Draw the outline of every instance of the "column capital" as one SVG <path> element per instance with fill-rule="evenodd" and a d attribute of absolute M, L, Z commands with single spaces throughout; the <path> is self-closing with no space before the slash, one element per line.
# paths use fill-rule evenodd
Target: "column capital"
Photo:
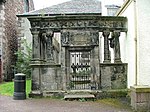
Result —
<path fill-rule="evenodd" d="M 114 30 L 112 33 L 113 36 L 115 37 L 119 37 L 121 33 L 120 30 Z"/>
<path fill-rule="evenodd" d="M 49 37 L 53 37 L 54 36 L 54 32 L 51 30 L 47 30 L 46 32 L 46 36 Z"/>
<path fill-rule="evenodd" d="M 102 34 L 104 37 L 109 37 L 110 33 L 110 31 L 108 30 L 104 30 Z"/>
<path fill-rule="evenodd" d="M 36 28 L 31 28 L 30 30 L 32 35 L 38 35 L 40 32 L 40 30 Z"/>

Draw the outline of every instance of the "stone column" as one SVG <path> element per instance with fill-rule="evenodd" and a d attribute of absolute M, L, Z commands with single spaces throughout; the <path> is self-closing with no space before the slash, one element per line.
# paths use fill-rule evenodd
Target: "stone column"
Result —
<path fill-rule="evenodd" d="M 32 65 L 31 63 L 32 71 L 32 80 L 31 93 L 29 95 L 30 97 L 34 97 L 34 95 L 38 95 L 40 96 L 42 95 L 41 90 L 41 70 L 40 66 L 39 66 L 42 60 L 41 59 L 41 45 L 40 34 L 39 36 L 40 31 L 38 29 L 34 28 L 32 28 L 31 31 L 33 39 L 32 46 Z"/>
<path fill-rule="evenodd" d="M 53 47 L 52 42 L 53 44 L 52 40 L 54 40 L 52 38 L 54 34 L 53 31 L 48 31 L 46 32 L 47 42 L 47 51 L 46 49 L 47 53 L 47 60 L 49 63 L 53 63 L 54 62 L 53 51 Z"/>
<path fill-rule="evenodd" d="M 120 35 L 120 31 L 114 31 L 112 34 L 113 37 L 114 35 L 114 62 L 117 63 L 121 63 L 121 59 L 120 50 L 120 44 L 119 39 Z"/>
<path fill-rule="evenodd" d="M 46 48 L 47 44 L 47 40 L 46 33 L 45 32 L 41 34 L 41 53 L 42 57 L 41 55 L 43 61 L 46 61 L 46 55 L 47 57 L 46 53 L 47 54 Z"/>
<path fill-rule="evenodd" d="M 104 61 L 102 62 L 106 63 L 110 63 L 111 59 L 110 61 L 110 55 L 109 46 L 109 42 L 108 38 L 110 34 L 110 32 L 106 30 L 105 31 L 104 30 L 102 34 L 104 38 Z"/>
<path fill-rule="evenodd" d="M 40 42 L 39 31 L 36 29 L 31 29 L 31 31 L 33 39 L 33 41 L 32 45 L 33 43 L 32 48 L 32 60 L 35 61 L 40 61 L 41 58 L 40 53 Z"/>

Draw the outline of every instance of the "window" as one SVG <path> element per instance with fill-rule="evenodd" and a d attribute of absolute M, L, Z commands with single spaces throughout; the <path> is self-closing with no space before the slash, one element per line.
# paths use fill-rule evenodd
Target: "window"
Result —
<path fill-rule="evenodd" d="M 114 16 L 120 7 L 116 5 L 107 5 L 105 6 L 107 9 L 107 15 L 110 16 Z"/>
<path fill-rule="evenodd" d="M 25 5 L 24 6 L 25 12 L 29 12 L 29 0 L 24 0 Z"/>

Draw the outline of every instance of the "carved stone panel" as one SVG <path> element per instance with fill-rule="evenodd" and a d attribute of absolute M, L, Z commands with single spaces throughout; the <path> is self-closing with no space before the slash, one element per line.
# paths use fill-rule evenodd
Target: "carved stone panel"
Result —
<path fill-rule="evenodd" d="M 82 46 L 90 45 L 90 32 L 72 32 L 71 34 L 70 41 L 71 39 L 70 44 L 72 46 L 76 46 L 74 45 L 79 46 L 77 45 Z"/>
<path fill-rule="evenodd" d="M 69 30 L 62 32 L 61 38 L 62 46 L 85 46 L 89 45 L 87 46 L 94 45 L 98 45 L 99 43 L 99 32 L 97 31 L 84 31 L 76 30 L 70 31 L 72 30 Z"/>

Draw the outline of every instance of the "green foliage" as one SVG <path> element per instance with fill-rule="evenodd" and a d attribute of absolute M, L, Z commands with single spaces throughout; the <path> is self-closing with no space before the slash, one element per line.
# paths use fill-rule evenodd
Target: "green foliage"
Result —
<path fill-rule="evenodd" d="M 14 82 L 6 82 L 8 83 L 4 83 L 0 84 L 0 94 L 9 96 L 13 96 L 14 90 Z M 31 80 L 26 80 L 26 90 L 27 96 L 30 92 L 31 90 Z"/>
<path fill-rule="evenodd" d="M 8 82 L 10 83 L 6 83 L 0 84 L 0 94 L 10 96 L 14 95 L 13 94 L 14 89 L 13 86 L 13 82 Z"/>
<path fill-rule="evenodd" d="M 14 67 L 17 73 L 22 73 L 26 74 L 26 77 L 29 78 L 31 77 L 31 69 L 30 64 L 31 58 L 32 54 L 31 56 L 32 53 L 31 44 L 28 44 L 25 38 L 23 41 L 22 39 L 22 44 L 24 48 L 24 50 L 20 49 L 17 49 L 19 50 L 15 53 L 17 56 L 17 61 L 15 67 Z"/>
<path fill-rule="evenodd" d="M 74 82 L 70 82 L 69 85 L 70 88 L 72 88 L 76 85 L 75 84 Z"/>
<path fill-rule="evenodd" d="M 81 102 L 85 102 L 87 100 L 84 98 L 80 98 L 79 101 Z"/>

